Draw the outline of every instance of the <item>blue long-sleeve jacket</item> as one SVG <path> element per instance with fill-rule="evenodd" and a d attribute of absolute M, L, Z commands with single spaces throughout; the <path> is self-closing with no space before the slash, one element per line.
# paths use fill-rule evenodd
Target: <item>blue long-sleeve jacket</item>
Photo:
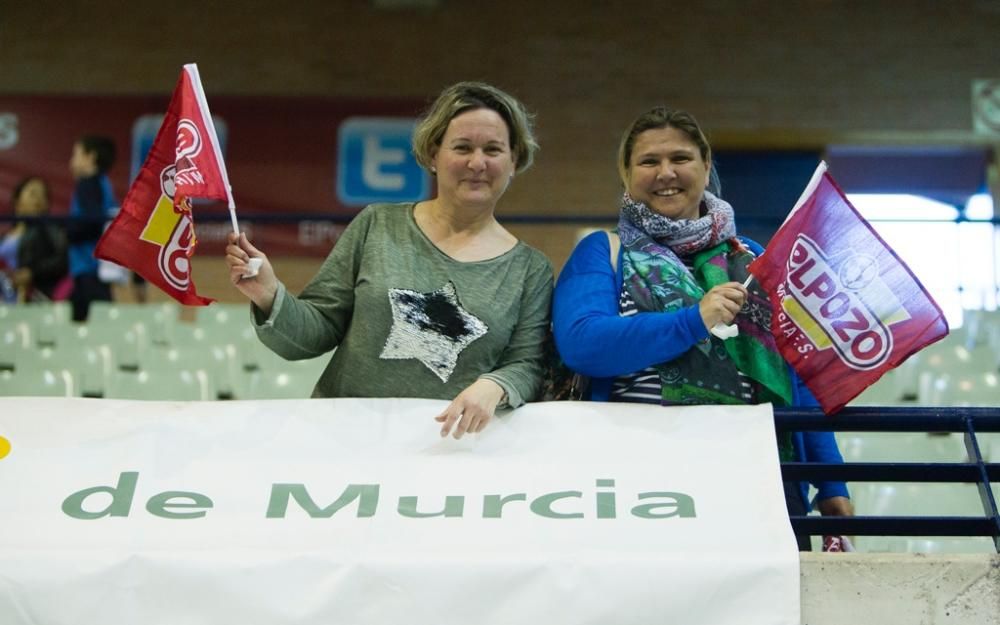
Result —
<path fill-rule="evenodd" d="M 620 252 L 616 270 L 611 267 L 609 242 L 606 233 L 599 231 L 587 236 L 579 243 L 561 272 L 554 292 L 552 324 L 556 345 L 563 362 L 574 371 L 590 376 L 590 400 L 608 401 L 614 378 L 675 359 L 709 335 L 696 304 L 676 312 L 642 312 L 626 317 L 619 316 L 619 297 L 623 283 Z M 805 432 L 792 435 L 797 460 L 804 462 L 844 462 L 832 432 Z M 793 405 L 807 407 L 818 406 L 818 402 L 793 371 Z M 844 482 L 816 482 L 817 499 L 849 495 Z M 762 248 L 753 241 L 742 239 L 755 254 L 762 254 Z M 807 485 L 801 484 L 802 496 L 808 510 Z"/>

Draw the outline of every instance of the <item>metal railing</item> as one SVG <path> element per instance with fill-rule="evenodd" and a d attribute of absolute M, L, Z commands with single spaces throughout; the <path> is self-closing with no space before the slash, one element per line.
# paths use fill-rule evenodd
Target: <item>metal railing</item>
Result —
<path fill-rule="evenodd" d="M 826 416 L 819 409 L 775 408 L 775 420 L 778 433 L 801 431 L 963 433 L 968 462 L 943 463 L 931 462 L 846 462 L 842 464 L 789 462 L 781 464 L 782 478 L 788 481 L 832 480 L 836 481 L 973 483 L 977 485 L 983 509 L 983 516 L 877 516 L 831 517 L 793 515 L 789 518 L 796 534 L 815 535 L 990 537 L 1000 553 L 1000 515 L 990 482 L 1000 483 L 1000 463 L 989 463 L 984 460 L 976 432 L 1000 432 L 1000 407 L 951 408 L 939 407 L 859 407 L 845 409 L 833 416 Z"/>

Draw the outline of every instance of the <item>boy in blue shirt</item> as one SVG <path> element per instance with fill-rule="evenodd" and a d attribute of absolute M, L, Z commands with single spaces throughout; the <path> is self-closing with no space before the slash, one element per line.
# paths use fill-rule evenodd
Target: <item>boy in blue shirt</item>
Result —
<path fill-rule="evenodd" d="M 100 281 L 98 274 L 98 261 L 94 256 L 95 247 L 102 234 L 105 223 L 114 215 L 117 205 L 110 182 L 106 174 L 115 161 L 116 151 L 113 140 L 105 137 L 88 135 L 82 137 L 74 144 L 69 166 L 76 183 L 70 206 L 67 236 L 69 243 L 69 267 L 74 286 L 71 298 L 74 322 L 86 321 L 91 301 L 112 301 L 110 284 Z"/>

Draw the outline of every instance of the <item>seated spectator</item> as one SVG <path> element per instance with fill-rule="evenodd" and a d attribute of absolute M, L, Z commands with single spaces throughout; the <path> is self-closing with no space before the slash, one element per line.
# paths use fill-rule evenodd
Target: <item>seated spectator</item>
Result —
<path fill-rule="evenodd" d="M 15 224 L 14 228 L 5 235 L 0 245 L 14 287 L 17 291 L 17 299 L 21 301 L 46 301 L 65 298 L 67 289 L 58 288 L 63 293 L 57 293 L 57 289 L 67 276 L 68 268 L 66 237 L 62 229 L 53 223 L 43 221 L 49 210 L 49 189 L 45 181 L 36 175 L 24 179 L 15 186 L 11 201 L 14 215 L 26 219 Z"/>

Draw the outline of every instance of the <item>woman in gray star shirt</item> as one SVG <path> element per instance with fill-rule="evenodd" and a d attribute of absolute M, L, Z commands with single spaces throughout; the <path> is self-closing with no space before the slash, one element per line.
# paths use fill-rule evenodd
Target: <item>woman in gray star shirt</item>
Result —
<path fill-rule="evenodd" d="M 528 114 L 517 99 L 488 84 L 463 82 L 444 90 L 414 131 L 413 148 L 417 159 L 437 180 L 437 197 L 416 203 L 369 205 L 351 222 L 317 274 L 298 297 L 288 293 L 265 256 L 243 236 L 231 235 L 226 257 L 232 283 L 251 300 L 254 326 L 261 341 L 285 359 L 306 359 L 336 349 L 313 392 L 313 397 L 420 397 L 452 400 L 438 417 L 442 436 L 482 432 L 500 405 L 518 406 L 538 396 L 543 370 L 542 348 L 548 327 L 553 268 L 543 254 L 514 237 L 495 219 L 495 206 L 515 174 L 530 167 L 536 147 Z M 245 278 L 250 258 L 262 259 L 258 274 Z"/>

